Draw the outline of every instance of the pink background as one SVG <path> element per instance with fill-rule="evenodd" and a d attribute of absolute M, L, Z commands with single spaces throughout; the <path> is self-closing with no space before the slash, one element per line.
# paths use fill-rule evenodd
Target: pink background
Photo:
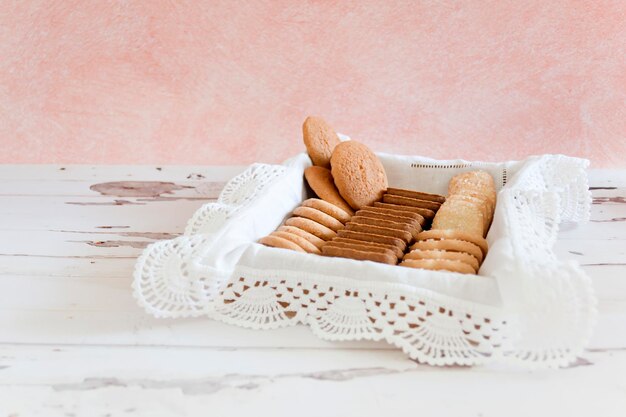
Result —
<path fill-rule="evenodd" d="M 303 149 L 300 124 L 309 113 L 324 116 L 336 129 L 380 151 L 485 160 L 516 159 L 539 153 L 563 153 L 590 158 L 595 167 L 626 166 L 626 1 L 429 1 L 388 3 L 381 1 L 267 1 L 248 6 L 236 0 L 173 2 L 157 1 L 65 1 L 2 1 L 0 9 L 0 163 L 102 163 L 245 164 L 255 161 L 278 162 Z"/>

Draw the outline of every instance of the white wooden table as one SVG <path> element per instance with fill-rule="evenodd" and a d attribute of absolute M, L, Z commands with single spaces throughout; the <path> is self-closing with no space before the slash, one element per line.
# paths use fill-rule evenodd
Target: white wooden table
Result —
<path fill-rule="evenodd" d="M 0 167 L 0 417 L 9 416 L 243 415 L 302 416 L 390 415 L 507 416 L 626 416 L 626 170 L 598 170 L 589 172 L 594 198 L 591 223 L 563 229 L 558 242 L 558 255 L 579 261 L 593 280 L 599 300 L 599 320 L 591 344 L 581 358 L 568 369 L 534 372 L 499 367 L 479 368 L 435 368 L 417 364 L 383 343 L 331 343 L 318 340 L 304 326 L 263 332 L 232 327 L 205 319 L 155 320 L 140 310 L 131 296 L 130 285 L 135 258 L 149 242 L 181 235 L 186 221 L 201 204 L 216 198 L 224 182 L 244 168 L 240 167 L 6 166 Z"/>

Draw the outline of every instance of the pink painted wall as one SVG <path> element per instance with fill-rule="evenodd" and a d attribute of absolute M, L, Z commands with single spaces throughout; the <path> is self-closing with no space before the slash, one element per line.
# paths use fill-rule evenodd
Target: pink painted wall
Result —
<path fill-rule="evenodd" d="M 381 1 L 266 1 L 247 6 L 238 1 L 48 1 L 4 1 L 0 3 L 0 163 L 98 163 L 245 164 L 255 161 L 276 162 L 302 150 L 301 124 L 307 114 L 322 115 L 337 129 L 381 151 L 486 160 L 516 159 L 539 153 L 563 153 L 591 158 L 595 167 L 626 166 L 626 1 L 426 1 L 391 4 Z"/>

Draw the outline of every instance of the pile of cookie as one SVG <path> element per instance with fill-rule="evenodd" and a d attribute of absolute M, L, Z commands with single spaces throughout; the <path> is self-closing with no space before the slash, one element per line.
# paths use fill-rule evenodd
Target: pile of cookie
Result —
<path fill-rule="evenodd" d="M 394 264 L 403 258 L 406 249 L 430 223 L 441 205 L 446 199 L 442 196 L 395 188 L 387 188 L 380 201 L 375 202 L 371 205 L 359 209 L 346 225 L 344 229 L 338 231 L 338 236 L 322 247 L 322 254 L 329 256 L 336 256 Z"/>
<path fill-rule="evenodd" d="M 417 242 L 410 247 L 411 251 L 404 256 L 400 266 L 430 269 L 443 269 L 457 272 L 473 274 L 477 273 L 489 247 L 484 237 L 492 223 L 496 197 L 495 184 L 491 175 L 483 171 L 472 171 L 456 175 L 449 181 L 448 196 L 439 209 L 432 222 L 431 229 L 420 233 L 417 237 Z"/>
<path fill-rule="evenodd" d="M 484 238 L 492 221 L 496 195 L 493 178 L 485 171 L 473 171 L 457 175 L 449 182 L 448 197 L 416 191 L 389 187 L 384 167 L 376 155 L 367 146 L 354 140 L 341 142 L 332 128 L 322 118 L 308 117 L 303 124 L 303 140 L 313 164 L 304 171 L 305 180 L 317 198 L 306 199 L 278 229 L 259 241 L 264 245 L 309 253 L 386 263 L 408 267 L 476 274 L 487 252 L 487 244 Z"/>
<path fill-rule="evenodd" d="M 331 240 L 337 236 L 337 232 L 341 230 L 350 219 L 351 215 L 342 209 L 327 201 L 315 198 L 306 200 L 292 212 L 293 216 L 287 219 L 278 229 L 258 242 L 269 246 L 316 254 L 321 254 L 321 250 L 326 242 Z"/>

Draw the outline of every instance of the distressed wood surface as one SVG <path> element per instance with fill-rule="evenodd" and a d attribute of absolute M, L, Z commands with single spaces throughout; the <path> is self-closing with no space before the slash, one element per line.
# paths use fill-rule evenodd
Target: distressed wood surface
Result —
<path fill-rule="evenodd" d="M 0 416 L 147 415 L 249 415 L 270 409 L 274 415 L 412 415 L 419 411 L 429 414 L 488 416 L 511 415 L 588 415 L 623 416 L 626 409 L 626 277 L 626 170 L 590 170 L 590 186 L 594 199 L 591 222 L 581 225 L 564 225 L 555 249 L 561 258 L 577 260 L 594 281 L 600 315 L 588 351 L 569 369 L 557 371 L 520 371 L 498 367 L 480 368 L 434 368 L 414 363 L 384 343 L 366 342 L 332 343 L 319 340 L 304 326 L 262 332 L 242 329 L 203 319 L 156 320 L 137 308 L 129 289 L 135 258 L 148 243 L 181 235 L 188 217 L 201 205 L 216 198 L 224 183 L 244 167 L 6 166 L 0 166 Z"/>

